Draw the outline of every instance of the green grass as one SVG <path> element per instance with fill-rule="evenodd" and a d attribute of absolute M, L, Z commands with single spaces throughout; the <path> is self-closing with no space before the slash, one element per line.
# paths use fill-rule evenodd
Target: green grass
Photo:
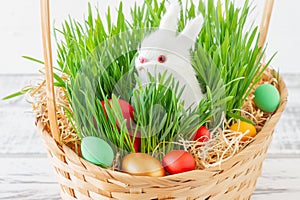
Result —
<path fill-rule="evenodd" d="M 135 109 L 136 132 L 142 132 L 142 152 L 151 152 L 161 143 L 161 151 L 167 151 L 175 147 L 167 144 L 180 138 L 190 139 L 195 130 L 201 125 L 205 123 L 215 126 L 223 113 L 226 113 L 228 117 L 239 116 L 239 112 L 234 110 L 241 109 L 246 98 L 253 87 L 261 77 L 263 71 L 268 65 L 260 67 L 263 49 L 258 48 L 259 35 L 257 26 L 246 30 L 245 25 L 251 10 L 248 0 L 246 0 L 242 8 L 235 7 L 234 1 L 226 0 L 223 6 L 219 1 L 215 4 L 213 0 L 208 0 L 206 4 L 201 0 L 198 5 L 188 0 L 186 5 L 181 5 L 187 9 L 181 12 L 178 31 L 183 29 L 187 21 L 201 13 L 204 17 L 204 25 L 195 46 L 191 59 L 198 78 L 207 94 L 207 98 L 201 101 L 196 110 L 185 110 L 179 99 L 181 92 L 177 84 L 172 78 L 161 75 L 158 80 L 163 87 L 151 83 L 146 87 L 141 87 L 135 71 L 134 62 L 137 47 L 145 35 L 159 26 L 160 20 L 165 11 L 167 1 L 145 0 L 142 6 L 134 5 L 131 9 L 131 18 L 125 19 L 123 11 L 123 2 L 119 4 L 116 23 L 112 23 L 111 8 L 107 8 L 106 17 L 102 19 L 97 9 L 95 16 L 89 3 L 88 13 L 84 23 L 80 23 L 70 18 L 64 22 L 61 29 L 55 29 L 54 33 L 58 47 L 57 53 L 58 57 L 55 78 L 57 86 L 66 88 L 73 115 L 68 110 L 68 115 L 75 123 L 74 127 L 81 138 L 90 135 L 99 136 L 109 141 L 116 151 L 133 151 L 133 144 L 128 135 L 128 131 L 117 102 L 117 98 L 125 99 L 133 105 Z M 104 113 L 101 104 L 102 99 L 106 102 L 107 117 Z M 65 81 L 60 78 L 59 73 L 67 74 L 70 78 Z M 107 105 L 107 100 L 113 98 L 111 107 Z M 116 127 L 116 120 L 121 123 L 121 127 Z M 105 21 L 108 25 L 104 28 Z M 15 96 L 22 93 L 11 95 Z M 29 58 L 34 61 L 39 61 Z"/>
<path fill-rule="evenodd" d="M 259 34 L 258 27 L 254 27 L 247 30 L 245 26 L 251 11 L 249 3 L 249 0 L 245 0 L 243 8 L 236 8 L 233 1 L 226 0 L 223 8 L 219 0 L 216 6 L 214 5 L 213 0 L 209 0 L 206 9 L 203 9 L 204 5 L 199 4 L 198 10 L 202 12 L 205 17 L 205 24 L 200 34 L 200 37 L 198 42 L 199 48 L 203 48 L 206 53 L 211 59 L 213 63 L 218 69 L 220 76 L 226 86 L 226 97 L 232 97 L 232 99 L 226 103 L 226 110 L 227 114 L 232 113 L 234 109 L 241 109 L 244 102 L 253 87 L 261 78 L 262 73 L 268 66 L 269 63 L 263 67 L 260 66 L 264 52 L 258 45 Z M 202 71 L 206 69 L 197 69 L 201 64 L 201 60 L 198 59 L 200 50 L 194 53 L 195 59 L 195 68 L 201 78 L 208 81 L 209 77 L 202 76 Z M 199 58 L 203 57 L 201 54 Z"/>

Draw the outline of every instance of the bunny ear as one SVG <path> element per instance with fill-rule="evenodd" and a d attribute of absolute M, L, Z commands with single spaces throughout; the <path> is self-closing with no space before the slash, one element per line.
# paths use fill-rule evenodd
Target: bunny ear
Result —
<path fill-rule="evenodd" d="M 167 11 L 164 16 L 163 16 L 161 20 L 159 29 L 163 29 L 172 31 L 176 32 L 178 27 L 178 20 L 180 13 L 180 6 L 178 2 L 174 3 L 172 3 L 167 10 Z"/>
<path fill-rule="evenodd" d="M 197 16 L 197 17 L 189 21 L 186 25 L 184 29 L 180 34 L 178 37 L 179 39 L 183 38 L 181 39 L 186 38 L 183 40 L 189 40 L 192 42 L 188 42 L 189 46 L 188 48 L 192 48 L 201 30 L 204 20 L 202 16 L 200 15 Z"/>

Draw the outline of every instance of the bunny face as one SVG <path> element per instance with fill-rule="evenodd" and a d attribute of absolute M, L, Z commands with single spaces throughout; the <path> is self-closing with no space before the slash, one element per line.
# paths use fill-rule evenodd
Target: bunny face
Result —
<path fill-rule="evenodd" d="M 144 64 L 158 64 L 162 65 L 175 67 L 175 64 L 183 69 L 184 69 L 186 65 L 190 65 L 189 56 L 189 48 L 185 47 L 187 43 L 183 40 L 177 37 L 173 32 L 163 30 L 159 30 L 146 37 L 143 41 L 139 49 L 138 56 L 135 62 L 137 69 Z M 180 70 L 180 68 L 177 69 Z"/>
<path fill-rule="evenodd" d="M 198 80 L 197 79 L 193 68 L 190 61 L 190 50 L 193 46 L 202 26 L 202 17 L 199 16 L 189 22 L 181 33 L 177 34 L 177 26 L 180 9 L 179 4 L 172 4 L 163 17 L 160 26 L 158 30 L 148 35 L 142 42 L 138 51 L 138 55 L 135 61 L 135 66 L 141 79 L 143 84 L 147 84 L 148 80 L 147 73 L 149 73 L 153 76 L 157 77 L 157 75 L 167 71 L 168 74 L 173 76 L 179 83 L 180 87 L 185 87 L 182 99 L 185 103 L 185 107 L 188 107 L 192 105 L 196 105 L 203 97 Z"/>

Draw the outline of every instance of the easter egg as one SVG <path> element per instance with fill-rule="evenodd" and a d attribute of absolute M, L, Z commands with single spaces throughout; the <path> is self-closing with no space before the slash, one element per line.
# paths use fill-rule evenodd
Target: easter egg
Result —
<path fill-rule="evenodd" d="M 171 174 L 176 174 L 185 172 L 193 170 L 196 168 L 196 163 L 193 157 L 189 152 L 182 150 L 174 150 L 165 155 L 162 161 L 163 165 L 167 171 Z"/>
<path fill-rule="evenodd" d="M 210 133 L 208 129 L 204 126 L 201 126 L 196 132 L 193 137 L 194 142 L 195 141 L 202 142 L 207 142 L 210 138 Z"/>
<path fill-rule="evenodd" d="M 106 168 L 110 166 L 112 163 L 114 158 L 114 154 L 112 149 L 110 145 L 105 141 L 97 137 L 91 136 L 87 136 L 82 139 L 81 144 L 81 150 L 83 158 L 88 161 L 94 164 L 99 165 Z"/>
<path fill-rule="evenodd" d="M 264 84 L 262 85 L 261 85 L 256 89 L 254 93 L 255 97 L 254 96 L 254 101 L 258 108 L 266 112 L 272 113 L 273 112 L 276 110 L 280 103 L 280 95 L 277 89 L 277 88 L 270 84 Z"/>
<path fill-rule="evenodd" d="M 247 131 L 249 132 L 244 136 L 243 136 L 241 140 L 244 141 L 246 141 L 256 136 L 257 132 L 255 127 L 251 124 L 246 122 L 241 121 L 240 123 L 236 123 L 232 125 L 231 124 L 230 130 L 238 132 L 245 133 Z"/>
<path fill-rule="evenodd" d="M 132 153 L 125 156 L 122 161 L 122 170 L 127 173 L 132 175 L 141 176 L 146 176 L 161 177 L 165 175 L 165 171 L 163 167 L 159 161 L 153 157 L 147 154 L 143 153 Z"/>
<path fill-rule="evenodd" d="M 126 126 L 129 127 L 130 127 L 130 121 L 133 121 L 134 119 L 134 114 L 133 116 L 134 110 L 134 109 L 127 101 L 120 99 L 118 99 L 118 102 L 120 106 L 124 119 L 126 119 Z M 106 113 L 105 103 L 103 99 L 101 102 L 101 103 L 104 110 L 105 115 Z M 113 100 L 112 99 L 108 99 L 109 103 Z M 119 128 L 119 123 L 117 120 L 117 125 Z"/>
<path fill-rule="evenodd" d="M 131 141 L 134 139 L 134 144 L 133 144 L 135 151 L 135 152 L 139 152 L 140 151 L 141 143 L 141 135 L 138 131 L 135 136 L 135 131 L 131 130 L 130 129 L 129 133 Z"/>

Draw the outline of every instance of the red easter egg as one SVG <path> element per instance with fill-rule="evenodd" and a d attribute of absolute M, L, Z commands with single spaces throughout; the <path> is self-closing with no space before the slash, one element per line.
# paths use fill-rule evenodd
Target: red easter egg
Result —
<path fill-rule="evenodd" d="M 141 134 L 138 132 L 137 132 L 135 137 L 134 140 L 135 138 L 134 143 L 134 148 L 136 153 L 139 152 L 140 152 L 141 142 Z M 134 130 L 130 130 L 129 133 L 131 141 L 132 139 L 133 141 L 133 139 L 135 132 Z"/>
<path fill-rule="evenodd" d="M 126 119 L 126 126 L 129 127 L 130 127 L 130 122 L 134 120 L 134 114 L 133 116 L 134 109 L 127 101 L 120 99 L 118 99 L 118 102 L 120 106 L 124 119 Z M 106 113 L 105 104 L 104 100 L 102 101 L 101 102 L 102 106 L 104 110 L 105 115 Z M 117 125 L 119 128 L 119 124 L 117 120 Z M 108 99 L 109 103 L 110 103 L 111 99 Z"/>
<path fill-rule="evenodd" d="M 193 170 L 195 170 L 196 166 L 196 163 L 193 157 L 189 152 L 182 150 L 173 150 L 164 156 L 162 163 L 165 169 L 171 174 L 176 174 L 185 172 Z"/>
<path fill-rule="evenodd" d="M 194 141 L 203 142 L 207 142 L 210 138 L 210 133 L 208 129 L 204 126 L 201 126 L 196 132 L 194 135 L 193 139 Z"/>

